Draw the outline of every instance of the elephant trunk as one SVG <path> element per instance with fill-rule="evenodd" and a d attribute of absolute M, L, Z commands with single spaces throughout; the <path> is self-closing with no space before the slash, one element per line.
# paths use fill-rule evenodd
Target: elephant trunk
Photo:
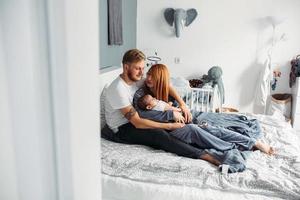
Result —
<path fill-rule="evenodd" d="M 183 26 L 182 19 L 175 19 L 175 33 L 177 38 L 181 37 L 180 36 L 181 28 L 182 30 Z"/>
<path fill-rule="evenodd" d="M 174 19 L 175 29 L 176 37 L 180 38 L 181 28 L 182 30 L 185 22 L 186 15 L 186 11 L 182 9 L 177 9 L 175 13 L 174 14 Z"/>

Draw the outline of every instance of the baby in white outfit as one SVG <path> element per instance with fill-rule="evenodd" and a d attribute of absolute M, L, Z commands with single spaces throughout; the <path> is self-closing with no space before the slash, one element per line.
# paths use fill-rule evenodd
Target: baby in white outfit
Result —
<path fill-rule="evenodd" d="M 151 110 L 162 111 L 171 110 L 179 112 L 181 112 L 181 109 L 176 107 L 172 106 L 172 102 L 167 103 L 163 101 L 159 100 L 158 100 L 150 95 L 151 94 L 147 94 L 138 99 L 137 105 L 138 105 L 140 109 L 147 110 Z"/>

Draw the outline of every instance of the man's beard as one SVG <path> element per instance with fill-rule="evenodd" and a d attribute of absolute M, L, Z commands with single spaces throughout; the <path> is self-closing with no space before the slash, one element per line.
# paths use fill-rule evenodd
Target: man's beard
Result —
<path fill-rule="evenodd" d="M 141 80 L 142 76 L 141 74 L 139 77 L 135 76 L 130 72 L 132 71 L 128 71 L 127 76 L 131 81 L 135 82 Z"/>

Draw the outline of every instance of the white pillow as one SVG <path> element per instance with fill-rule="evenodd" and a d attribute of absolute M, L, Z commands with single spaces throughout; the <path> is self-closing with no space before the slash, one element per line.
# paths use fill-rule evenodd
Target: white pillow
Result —
<path fill-rule="evenodd" d="M 105 101 L 106 93 L 108 86 L 108 84 L 106 84 L 103 89 L 100 96 L 100 118 L 101 122 L 100 120 L 101 129 L 103 128 L 106 123 L 105 116 Z"/>
<path fill-rule="evenodd" d="M 187 91 L 189 91 L 190 88 L 189 81 L 182 77 L 175 77 L 177 78 L 171 77 L 170 81 L 171 85 L 175 88 L 178 93 L 182 98 L 186 95 Z"/>
<path fill-rule="evenodd" d="M 188 80 L 182 77 L 171 77 L 171 80 L 170 81 L 172 86 L 178 88 L 176 87 L 183 88 L 188 88 L 190 87 L 189 82 Z"/>

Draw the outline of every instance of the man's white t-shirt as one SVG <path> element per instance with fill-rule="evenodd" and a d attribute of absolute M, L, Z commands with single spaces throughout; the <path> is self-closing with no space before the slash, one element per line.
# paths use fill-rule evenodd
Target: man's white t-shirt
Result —
<path fill-rule="evenodd" d="M 121 112 L 120 109 L 124 108 L 130 105 L 132 105 L 135 92 L 141 87 L 144 81 L 144 79 L 141 80 L 132 84 L 133 85 L 128 85 L 119 75 L 110 85 L 107 89 L 105 100 L 105 116 L 106 122 L 111 129 L 116 133 L 118 131 L 118 127 L 129 122 L 124 116 Z"/>

